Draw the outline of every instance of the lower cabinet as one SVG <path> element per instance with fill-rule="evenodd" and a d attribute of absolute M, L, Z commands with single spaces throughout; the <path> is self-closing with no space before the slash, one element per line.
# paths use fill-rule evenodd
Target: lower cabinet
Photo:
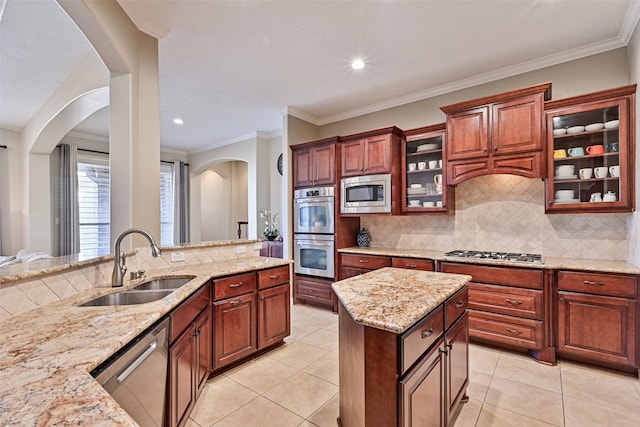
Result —
<path fill-rule="evenodd" d="M 168 417 L 170 426 L 181 426 L 186 422 L 198 396 L 208 378 L 212 365 L 212 347 L 211 342 L 212 336 L 209 306 L 211 291 L 210 283 L 209 283 L 169 314 L 172 320 L 171 339 L 169 350 L 169 412 Z"/>
<path fill-rule="evenodd" d="M 262 349 L 271 345 L 281 342 L 284 338 L 290 334 L 290 288 L 289 283 L 284 284 L 259 291 L 258 296 L 258 349 Z"/>
<path fill-rule="evenodd" d="M 248 294 L 238 296 L 214 302 L 213 306 L 214 328 L 214 368 L 217 369 L 250 355 L 257 350 L 256 319 L 256 294 L 253 292 Z"/>
<path fill-rule="evenodd" d="M 469 336 L 466 291 L 465 287 L 400 335 L 387 331 L 357 324 L 341 303 L 339 307 L 340 339 L 339 351 L 340 387 L 340 421 L 343 426 L 355 425 L 364 427 L 391 426 L 413 427 L 453 425 L 460 404 L 467 400 L 466 390 L 468 385 L 468 354 Z"/>
<path fill-rule="evenodd" d="M 366 273 L 370 271 L 385 267 L 391 267 L 391 258 L 387 256 L 375 255 L 365 255 L 359 254 L 343 253 L 341 256 L 340 280 Z"/>
<path fill-rule="evenodd" d="M 304 276 L 300 275 L 296 275 L 294 281 L 294 303 L 306 303 L 332 309 L 335 312 L 337 312 L 337 298 L 331 288 L 333 280 Z"/>
<path fill-rule="evenodd" d="M 610 366 L 637 373 L 638 365 L 638 306 L 636 278 L 632 276 L 559 271 L 558 276 L 558 321 L 557 350 L 563 356 L 577 359 L 583 361 Z"/>

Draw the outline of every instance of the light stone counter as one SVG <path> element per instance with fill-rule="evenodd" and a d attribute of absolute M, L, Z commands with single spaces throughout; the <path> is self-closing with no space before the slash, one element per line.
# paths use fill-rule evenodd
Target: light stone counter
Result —
<path fill-rule="evenodd" d="M 616 273 L 640 275 L 640 268 L 632 264 L 625 261 L 613 260 L 594 260 L 574 258 L 554 257 L 543 257 L 543 264 L 526 263 L 522 262 L 504 261 L 485 259 L 476 259 L 452 257 L 445 256 L 443 251 L 374 247 L 350 247 L 337 250 L 338 252 L 345 253 L 388 256 L 397 257 L 405 257 L 431 259 L 438 261 L 445 261 L 465 263 L 540 269 L 561 270 L 576 270 L 609 273 Z"/>
<path fill-rule="evenodd" d="M 332 287 L 339 299 L 356 323 L 380 329 L 399 334 L 403 332 L 463 287 L 471 280 L 471 276 L 454 274 L 429 272 L 387 267 L 333 283 Z"/>
<path fill-rule="evenodd" d="M 132 282 L 123 288 L 95 288 L 69 298 L 34 309 L 0 322 L 0 426 L 80 425 L 137 425 L 88 373 L 167 313 L 212 278 L 290 264 L 289 260 L 261 257 L 248 257 L 239 259 L 147 271 L 147 278 Z M 151 303 L 127 306 L 95 307 L 79 307 L 75 306 L 99 296 L 128 289 L 144 281 L 175 275 L 195 275 L 194 279 L 166 297 Z"/>

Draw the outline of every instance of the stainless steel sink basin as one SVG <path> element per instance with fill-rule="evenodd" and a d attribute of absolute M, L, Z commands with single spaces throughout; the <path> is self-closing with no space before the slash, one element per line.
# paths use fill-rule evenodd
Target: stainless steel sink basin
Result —
<path fill-rule="evenodd" d="M 174 291 L 172 290 L 157 290 L 155 291 L 128 291 L 105 295 L 80 305 L 81 306 L 108 306 L 131 305 L 142 304 L 152 302 L 160 299 L 168 295 Z"/>
<path fill-rule="evenodd" d="M 173 277 L 169 278 L 157 279 L 145 282 L 139 285 L 134 288 L 136 290 L 174 290 L 179 288 L 194 278 L 196 276 L 184 276 L 180 277 Z"/>

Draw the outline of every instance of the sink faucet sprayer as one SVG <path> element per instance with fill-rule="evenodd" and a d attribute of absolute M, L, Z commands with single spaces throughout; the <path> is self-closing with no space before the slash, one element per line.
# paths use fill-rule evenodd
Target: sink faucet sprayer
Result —
<path fill-rule="evenodd" d="M 115 258 L 114 269 L 112 275 L 112 287 L 119 287 L 123 286 L 123 279 L 127 270 L 126 263 L 126 256 L 124 251 L 120 254 L 120 248 L 121 240 L 126 236 L 133 233 L 137 233 L 146 237 L 150 244 L 152 257 L 157 257 L 161 254 L 161 250 L 156 244 L 150 233 L 142 229 L 136 228 L 132 228 L 124 231 L 116 238 L 115 243 L 115 250 L 114 248 Z"/>

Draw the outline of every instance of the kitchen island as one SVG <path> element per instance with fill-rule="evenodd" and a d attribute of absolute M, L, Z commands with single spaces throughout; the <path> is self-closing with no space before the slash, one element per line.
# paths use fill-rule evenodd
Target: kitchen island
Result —
<path fill-rule="evenodd" d="M 466 310 L 468 297 L 467 285 L 472 276 L 390 268 L 384 268 L 334 283 L 332 287 L 339 300 L 340 423 L 344 426 L 370 426 L 447 425 L 454 419 L 461 402 L 466 401 L 466 389 L 468 382 L 468 328 Z"/>

